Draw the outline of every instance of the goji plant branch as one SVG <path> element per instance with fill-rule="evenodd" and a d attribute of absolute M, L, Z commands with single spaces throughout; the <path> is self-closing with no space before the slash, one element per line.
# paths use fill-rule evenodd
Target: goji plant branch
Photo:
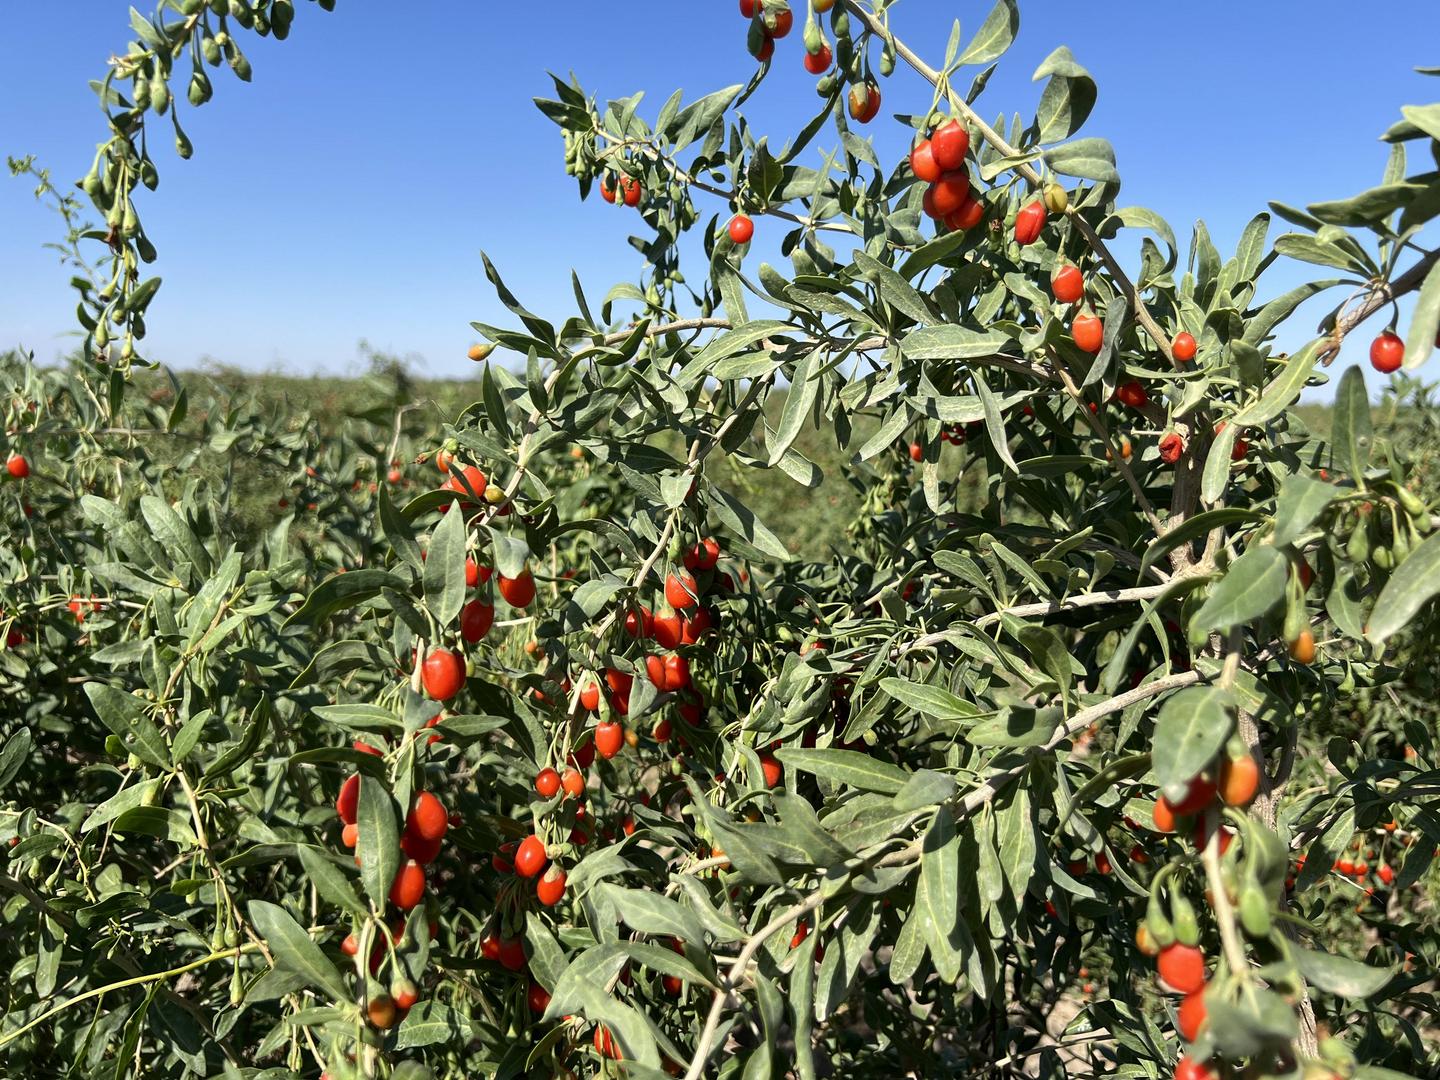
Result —
<path fill-rule="evenodd" d="M 169 979 L 217 961 L 237 956 L 242 953 L 257 951 L 257 946 L 245 945 L 214 952 L 201 959 L 161 972 L 145 974 L 92 989 L 68 999 L 47 1010 L 20 1027 L 0 1037 L 0 1049 L 42 1023 L 78 1004 L 110 992 Z"/>
<path fill-rule="evenodd" d="M 1328 366 L 1339 353 L 1344 337 L 1376 312 L 1399 297 L 1420 287 L 1428 274 L 1440 258 L 1440 250 L 1435 250 L 1420 259 L 1394 280 L 1374 283 L 1363 293 L 1364 299 L 1358 307 L 1339 318 L 1330 336 L 1330 342 L 1319 352 L 1318 363 Z"/>
<path fill-rule="evenodd" d="M 1005 158 L 1019 157 L 1020 153 L 978 115 L 964 100 L 949 90 L 948 78 L 933 68 L 890 32 L 885 23 L 855 0 L 842 0 L 844 7 L 866 24 L 869 29 L 892 47 L 897 55 L 931 84 L 940 87 L 943 79 L 952 110 L 960 115 L 993 147 Z M 1073 206 L 1066 211 L 1070 219 L 1108 270 L 1127 299 L 1137 320 L 1168 361 L 1174 362 L 1168 337 L 1151 315 L 1130 279 L 1098 234 Z M 1034 188 L 1040 187 L 1044 179 L 1029 162 L 1020 162 L 1012 168 Z"/>

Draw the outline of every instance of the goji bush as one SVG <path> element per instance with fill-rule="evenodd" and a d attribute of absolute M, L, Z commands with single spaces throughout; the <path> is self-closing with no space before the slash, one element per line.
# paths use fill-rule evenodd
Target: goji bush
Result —
<path fill-rule="evenodd" d="M 151 369 L 142 352 L 157 254 L 136 209 L 164 130 L 189 157 L 177 97 L 203 106 L 222 65 L 248 81 L 248 35 L 286 36 L 297 13 L 290 0 L 167 0 L 97 85 L 109 130 L 80 186 L 103 225 L 29 160 L 12 162 L 62 211 L 84 342 L 72 365 L 44 370 L 16 352 L 1 364 L 7 474 L 0 482 L 0 841 L 5 842 L 0 1058 L 13 1076 L 965 1076 L 1384 1077 L 1435 1075 L 1439 774 L 1433 694 L 1440 550 L 1430 509 L 1436 413 L 1428 391 L 1402 372 L 1377 422 L 1363 366 L 1346 367 L 1322 432 L 1296 403 L 1356 334 L 1382 376 L 1423 364 L 1440 330 L 1440 256 L 1425 231 L 1440 208 L 1440 105 L 1404 108 L 1380 185 L 1355 196 L 1256 215 L 1227 259 L 1198 224 L 1186 254 L 1161 216 L 1121 202 L 1115 149 L 1081 130 L 1097 98 L 1096 81 L 1064 46 L 1039 65 L 1035 116 L 987 123 L 978 104 L 1019 23 L 1014 0 L 941 48 L 906 44 L 902 3 L 741 0 L 734 24 L 736 67 L 751 81 L 643 114 L 639 95 L 606 101 L 560 79 L 539 112 L 557 126 L 586 211 L 631 214 L 645 271 L 597 299 L 574 280 L 574 311 L 559 321 L 531 312 L 484 260 L 507 325 L 475 324 L 473 402 L 441 421 L 404 378 L 373 376 L 363 409 L 319 415 Z M 759 488 L 796 513 L 839 483 L 859 494 L 851 528 L 794 551 L 754 507 Z M 740 110 L 763 78 L 814 85 L 816 116 L 783 144 L 751 128 Z M 1271 296 L 1260 279 L 1279 258 L 1319 265 L 1329 277 Z M 1299 305 L 1330 290 L 1337 300 L 1313 340 L 1286 354 Z M 906 128 L 912 150 L 888 161 L 866 133 L 871 124 Z M 904 101 L 885 82 L 899 63 L 924 77 L 933 94 Z M 1111 244 L 1141 233 L 1129 266 Z M 1403 327 L 1395 301 L 1418 293 Z"/>

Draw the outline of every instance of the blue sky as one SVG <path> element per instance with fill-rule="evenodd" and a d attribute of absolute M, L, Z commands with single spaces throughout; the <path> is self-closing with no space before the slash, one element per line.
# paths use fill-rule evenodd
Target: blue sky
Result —
<path fill-rule="evenodd" d="M 488 251 L 521 301 L 550 316 L 569 311 L 572 266 L 597 301 L 614 281 L 634 278 L 638 256 L 624 241 L 636 219 L 593 198 L 582 204 L 564 171 L 559 133 L 530 103 L 550 91 L 547 70 L 576 73 L 587 91 L 612 98 L 644 89 L 650 117 L 676 86 L 689 98 L 748 78 L 753 69 L 735 0 L 632 0 L 627 5 L 340 1 L 332 14 L 303 1 L 288 42 L 245 40 L 256 74 L 247 87 L 221 69 L 212 103 L 179 112 L 197 150 L 189 163 L 159 152 L 161 187 L 141 204 L 166 282 L 151 310 L 148 354 L 178 367 L 209 359 L 251 368 L 344 372 L 359 367 L 358 341 L 411 357 L 416 369 L 434 375 L 468 375 L 469 320 L 504 321 L 484 278 L 479 251 Z M 1149 206 L 1169 219 L 1184 243 L 1195 218 L 1204 216 L 1223 254 L 1270 197 L 1293 203 L 1349 196 L 1378 182 L 1388 149 L 1376 139 L 1406 104 L 1440 99 L 1440 82 L 1413 74 L 1415 66 L 1440 64 L 1440 7 L 1431 0 L 1393 0 L 1365 7 L 1335 0 L 1198 4 L 1022 0 L 1020 36 L 981 100 L 981 114 L 1032 113 L 1041 89 L 1029 76 L 1056 44 L 1067 44 L 1099 83 L 1099 102 L 1083 132 L 1112 140 L 1124 182 L 1121 204 Z M 10 4 L 0 42 L 0 154 L 34 154 L 61 180 L 83 175 L 104 128 L 88 84 L 130 37 L 124 0 L 67 0 L 63 20 L 53 4 Z M 0 174 L 0 346 L 22 344 L 46 361 L 68 348 L 74 305 L 64 272 L 41 244 L 54 238 L 58 219 L 35 202 L 28 183 Z M 814 113 L 813 79 L 803 71 L 797 31 L 779 44 L 774 72 L 746 108 L 753 125 L 780 144 Z M 939 62 L 954 17 L 969 36 L 988 12 L 991 0 L 902 0 L 892 8 L 892 28 L 923 55 Z M 903 67 L 885 86 L 885 111 L 871 128 L 883 155 L 902 154 L 907 132 L 886 115 L 925 107 L 929 89 Z M 1274 294 L 1322 272 L 1292 263 L 1262 278 Z M 779 226 L 760 220 L 751 261 L 775 260 Z M 1363 357 L 1369 332 L 1346 347 L 1341 364 Z"/>

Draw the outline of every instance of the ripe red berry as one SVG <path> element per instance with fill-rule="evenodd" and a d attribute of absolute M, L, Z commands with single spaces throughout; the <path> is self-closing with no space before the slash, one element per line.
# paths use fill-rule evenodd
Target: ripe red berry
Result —
<path fill-rule="evenodd" d="M 407 1010 L 414 1006 L 418 1000 L 418 992 L 413 983 L 406 979 L 402 979 L 393 984 L 391 988 L 391 994 L 397 1007 L 401 1010 Z"/>
<path fill-rule="evenodd" d="M 955 170 L 963 166 L 969 148 L 970 138 L 967 129 L 958 121 L 952 119 L 936 130 L 932 135 L 930 140 L 935 161 L 943 171 Z"/>
<path fill-rule="evenodd" d="M 623 195 L 623 200 L 628 207 L 634 207 L 639 204 L 643 193 L 641 183 L 636 179 L 625 175 L 620 182 L 620 189 Z"/>
<path fill-rule="evenodd" d="M 552 995 L 542 986 L 532 979 L 527 989 L 527 1005 L 534 1014 L 543 1014 L 548 1007 Z"/>
<path fill-rule="evenodd" d="M 1218 1080 L 1217 1075 L 1207 1064 L 1197 1061 L 1186 1054 L 1177 1063 L 1174 1075 L 1174 1080 Z"/>
<path fill-rule="evenodd" d="M 358 825 L 354 823 L 346 823 L 342 831 L 342 842 L 346 848 L 354 848 L 358 842 Z"/>
<path fill-rule="evenodd" d="M 454 697 L 464 685 L 466 676 L 464 663 L 456 653 L 446 649 L 438 648 L 431 651 L 424 661 L 422 668 L 422 683 L 427 694 L 434 700 L 444 701 Z"/>
<path fill-rule="evenodd" d="M 695 578 L 686 570 L 674 570 L 667 577 L 665 585 L 665 594 L 667 602 L 675 609 L 683 611 L 691 609 L 697 605 L 698 589 Z"/>
<path fill-rule="evenodd" d="M 560 777 L 556 770 L 547 767 L 539 772 L 535 778 L 534 785 L 538 794 L 547 799 L 551 798 L 560 790 Z"/>
<path fill-rule="evenodd" d="M 1142 384 L 1137 380 L 1131 380 L 1116 389 L 1115 398 L 1123 404 L 1136 409 L 1143 408 L 1149 401 L 1148 394 Z"/>
<path fill-rule="evenodd" d="M 541 871 L 548 859 L 545 843 L 537 836 L 532 834 L 521 841 L 515 853 L 514 864 L 517 873 L 524 877 L 534 877 Z"/>
<path fill-rule="evenodd" d="M 616 200 L 616 190 L 608 176 L 602 176 L 599 189 L 602 199 L 608 203 L 613 204 Z"/>
<path fill-rule="evenodd" d="M 980 223 L 984 216 L 984 205 L 973 197 L 973 194 L 968 194 L 966 199 L 960 208 L 945 217 L 944 222 L 946 227 L 954 231 L 966 231 Z"/>
<path fill-rule="evenodd" d="M 739 0 L 739 9 L 743 17 L 748 18 L 753 18 L 756 12 L 758 0 Z"/>
<path fill-rule="evenodd" d="M 10 457 L 7 461 L 6 468 L 9 476 L 16 479 L 23 479 L 29 476 L 30 468 L 27 458 L 18 454 Z"/>
<path fill-rule="evenodd" d="M 1066 263 L 1056 269 L 1051 279 L 1052 293 L 1057 301 L 1063 303 L 1071 303 L 1080 299 L 1084 292 L 1084 279 L 1078 267 L 1073 264 Z"/>
<path fill-rule="evenodd" d="M 494 606 L 479 599 L 474 599 L 467 602 L 461 610 L 460 623 L 461 636 L 468 643 L 476 643 L 484 638 L 493 624 L 494 618 Z"/>
<path fill-rule="evenodd" d="M 682 640 L 683 625 L 681 616 L 672 611 L 668 614 L 654 616 L 651 623 L 652 635 L 657 643 L 664 649 L 675 649 Z"/>
<path fill-rule="evenodd" d="M 1216 796 L 1216 784 L 1202 775 L 1198 775 L 1190 781 L 1185 797 L 1172 805 L 1175 814 L 1183 816 L 1193 814 L 1208 807 Z"/>
<path fill-rule="evenodd" d="M 336 808 L 337 814 L 342 822 L 347 825 L 356 824 L 357 818 L 360 778 L 359 774 L 352 774 L 343 783 L 336 802 Z"/>
<path fill-rule="evenodd" d="M 807 72 L 818 76 L 829 70 L 833 60 L 833 54 L 829 42 L 823 42 L 816 52 L 807 52 L 804 57 L 803 64 Z"/>
<path fill-rule="evenodd" d="M 911 443 L 908 449 L 909 456 L 913 462 L 921 462 L 924 457 L 924 451 L 923 446 L 919 442 Z"/>
<path fill-rule="evenodd" d="M 1375 338 L 1371 345 L 1369 355 L 1372 366 L 1381 373 L 1391 373 L 1399 369 L 1402 363 L 1405 349 L 1403 340 L 1393 332 L 1385 331 Z"/>
<path fill-rule="evenodd" d="M 389 895 L 390 902 L 396 907 L 404 911 L 411 910 L 420 903 L 424 896 L 425 875 L 423 866 L 417 861 L 410 859 L 401 866 L 393 880 Z"/>
<path fill-rule="evenodd" d="M 535 599 L 536 589 L 532 573 L 526 568 L 515 578 L 508 578 L 502 575 L 498 578 L 498 589 L 504 599 L 512 606 L 518 608 L 525 608 Z"/>
<path fill-rule="evenodd" d="M 463 501 L 470 502 L 469 496 L 482 497 L 488 482 L 485 474 L 477 467 L 472 465 L 463 467 L 459 472 L 459 476 L 451 475 L 442 486 L 442 490 L 452 491 L 466 497 Z"/>
<path fill-rule="evenodd" d="M 961 209 L 971 197 L 968 172 L 963 168 L 944 172 L 931 188 L 930 206 L 928 211 L 933 218 L 943 218 Z"/>
<path fill-rule="evenodd" d="M 427 865 L 434 861 L 440 853 L 442 843 L 439 838 L 429 839 L 421 836 L 409 826 L 401 834 L 400 848 L 405 856 L 423 865 Z"/>
<path fill-rule="evenodd" d="M 1042 203 L 1037 200 L 1025 205 L 1017 215 L 1014 227 L 1014 239 L 1022 246 L 1031 244 L 1038 238 L 1045 224 L 1046 212 Z"/>
<path fill-rule="evenodd" d="M 416 834 L 428 840 L 441 840 L 449 827 L 449 817 L 441 801 L 432 792 L 426 791 L 419 794 L 407 821 L 407 828 L 413 828 Z"/>
<path fill-rule="evenodd" d="M 598 686 L 592 681 L 588 681 L 581 689 L 579 700 L 582 708 L 593 713 L 598 710 L 600 694 Z"/>
<path fill-rule="evenodd" d="M 786 9 L 775 13 L 773 28 L 768 29 L 769 36 L 775 39 L 781 39 L 788 35 L 793 25 L 793 11 Z"/>
<path fill-rule="evenodd" d="M 1202 990 L 1187 995 L 1182 1001 L 1178 1009 L 1177 1028 L 1184 1040 L 1191 1043 L 1195 1042 L 1207 1019 L 1207 1013 Z"/>
<path fill-rule="evenodd" d="M 547 906 L 555 906 L 563 896 L 567 878 L 566 872 L 555 866 L 551 866 L 541 878 L 536 882 L 536 895 L 542 905 Z"/>
<path fill-rule="evenodd" d="M 644 638 L 652 636 L 653 628 L 653 616 L 649 608 L 641 606 L 638 613 L 634 610 L 627 611 L 624 624 L 624 628 L 627 635 L 633 638 Z"/>
<path fill-rule="evenodd" d="M 773 788 L 779 785 L 783 777 L 783 765 L 772 755 L 767 753 L 759 755 L 766 787 Z"/>
<path fill-rule="evenodd" d="M 615 722 L 605 722 L 597 725 L 594 734 L 594 740 L 597 751 L 601 757 L 608 760 L 617 755 L 624 745 L 624 731 L 620 724 Z"/>
<path fill-rule="evenodd" d="M 1176 942 L 1162 949 L 1157 959 L 1157 970 L 1163 983 L 1177 993 L 1191 994 L 1203 989 L 1206 979 L 1204 952 L 1198 947 Z"/>
<path fill-rule="evenodd" d="M 881 97 L 879 88 L 872 82 L 867 82 L 852 84 L 848 96 L 848 109 L 850 117 L 860 123 L 867 123 L 874 119 L 880 109 Z"/>
<path fill-rule="evenodd" d="M 754 230 L 753 220 L 746 214 L 738 213 L 730 221 L 728 227 L 728 233 L 734 245 L 742 245 L 747 243 L 751 240 Z"/>
<path fill-rule="evenodd" d="M 654 686 L 662 692 L 673 692 L 690 686 L 690 676 L 688 660 L 684 657 L 676 654 L 668 654 L 664 656 L 653 655 L 646 658 L 647 675 Z"/>
<path fill-rule="evenodd" d="M 1196 341 L 1192 335 L 1187 332 L 1181 332 L 1175 336 L 1172 342 L 1172 353 L 1176 361 L 1187 363 L 1194 359 L 1197 349 Z"/>
<path fill-rule="evenodd" d="M 1159 454 L 1162 460 L 1169 464 L 1175 463 L 1183 454 L 1185 447 L 1183 438 L 1177 432 L 1171 432 L 1163 436 L 1159 444 Z"/>
<path fill-rule="evenodd" d="M 940 179 L 943 171 L 938 164 L 934 155 L 931 139 L 922 138 L 913 145 L 910 155 L 910 163 L 912 171 L 919 180 L 928 183 L 932 183 Z"/>
<path fill-rule="evenodd" d="M 1072 336 L 1077 346 L 1086 353 L 1095 354 L 1099 352 L 1103 343 L 1104 326 L 1102 320 L 1095 315 L 1083 314 L 1075 317 L 1072 322 Z"/>
<path fill-rule="evenodd" d="M 516 939 L 504 939 L 499 942 L 497 954 L 497 959 L 506 969 L 517 972 L 525 968 L 527 961 L 522 940 Z"/>
<path fill-rule="evenodd" d="M 687 570 L 712 570 L 717 563 L 720 552 L 720 546 L 714 538 L 708 537 L 693 545 L 684 553 L 683 563 Z"/>
<path fill-rule="evenodd" d="M 609 1030 L 603 1025 L 597 1025 L 592 1039 L 596 1051 L 604 1057 L 616 1060 L 624 1059 L 620 1049 L 615 1043 Z"/>
<path fill-rule="evenodd" d="M 568 768 L 562 778 L 562 786 L 568 797 L 579 798 L 584 794 L 586 783 L 585 777 L 578 769 Z"/>
<path fill-rule="evenodd" d="M 714 624 L 714 617 L 710 609 L 702 607 L 697 609 L 694 616 L 681 621 L 681 642 L 685 644 L 695 644 Z"/>

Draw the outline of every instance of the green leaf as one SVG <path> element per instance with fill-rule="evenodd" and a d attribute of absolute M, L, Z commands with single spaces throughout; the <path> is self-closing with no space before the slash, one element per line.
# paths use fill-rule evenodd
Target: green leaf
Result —
<path fill-rule="evenodd" d="M 1010 342 L 1006 335 L 992 331 L 983 332 L 959 325 L 924 326 L 910 331 L 900 342 L 901 351 L 908 357 L 917 360 L 946 359 L 969 359 L 994 355 Z"/>
<path fill-rule="evenodd" d="M 1370 462 L 1373 438 L 1371 411 L 1363 373 L 1359 366 L 1352 366 L 1344 372 L 1339 384 L 1332 413 L 1331 444 L 1340 464 L 1348 470 L 1357 483 L 1362 486 L 1364 473 Z"/>
<path fill-rule="evenodd" d="M 91 682 L 85 684 L 84 689 L 98 718 L 124 743 L 128 751 L 135 754 L 148 764 L 165 770 L 170 766 L 169 750 L 164 738 L 146 713 L 146 708 L 142 700 L 117 688 L 103 683 Z"/>
<path fill-rule="evenodd" d="M 910 775 L 906 770 L 862 752 L 838 749 L 808 749 L 797 747 L 786 747 L 776 752 L 776 757 L 785 765 L 814 775 L 840 785 L 892 795 L 899 793 L 908 781 Z"/>
<path fill-rule="evenodd" d="M 854 255 L 855 264 L 865 276 L 875 284 L 882 300 L 919 323 L 929 322 L 934 318 L 920 293 L 903 277 L 893 269 L 870 256 L 862 250 L 857 250 Z"/>
<path fill-rule="evenodd" d="M 356 853 L 360 861 L 360 873 L 362 884 L 376 911 L 385 911 L 389 893 L 399 865 L 397 810 L 394 800 L 384 780 L 362 775 L 357 816 L 358 838 Z"/>
<path fill-rule="evenodd" d="M 140 499 L 141 512 L 155 540 L 169 552 L 174 560 L 187 562 L 194 567 L 197 573 L 205 573 L 210 569 L 211 559 L 188 525 L 166 500 L 148 494 Z"/>
<path fill-rule="evenodd" d="M 909 811 L 943 803 L 952 797 L 958 789 L 956 781 L 946 774 L 927 769 L 923 769 L 913 773 L 901 791 L 895 795 L 894 806 L 897 811 Z"/>
<path fill-rule="evenodd" d="M 1009 440 L 1000 406 L 998 400 L 987 384 L 978 368 L 972 368 L 971 377 L 984 408 L 986 429 L 991 445 L 1002 462 L 1013 472 L 1019 472 L 1008 445 Z"/>
<path fill-rule="evenodd" d="M 1193 640 L 1210 631 L 1222 632 L 1260 617 L 1265 614 L 1283 598 L 1288 569 L 1286 557 L 1275 546 L 1258 544 L 1251 547 L 1232 564 L 1191 620 L 1190 633 Z"/>
<path fill-rule="evenodd" d="M 1019 11 L 1015 0 L 997 0 L 996 4 L 974 36 L 956 61 L 956 66 L 987 64 L 1003 55 L 1010 47 L 1019 29 Z"/>
<path fill-rule="evenodd" d="M 317 625 L 339 612 L 365 602 L 378 595 L 383 588 L 391 588 L 402 592 L 408 583 L 399 577 L 386 571 L 371 569 L 335 574 L 316 587 L 297 610 L 286 619 L 283 629 L 296 624 Z"/>
<path fill-rule="evenodd" d="M 1011 706 L 1001 710 L 996 716 L 980 721 L 964 732 L 964 740 L 972 746 L 1025 748 L 1043 745 L 1051 739 L 1059 728 L 1062 718 L 1061 710 L 1057 708 L 1035 708 L 1027 706 Z"/>
<path fill-rule="evenodd" d="M 1394 977 L 1395 971 L 1392 967 L 1378 968 L 1346 958 L 1296 946 L 1294 950 L 1296 963 L 1306 981 L 1324 991 L 1347 998 L 1372 998 Z"/>
<path fill-rule="evenodd" d="M 21 727 L 8 737 L 0 749 L 0 790 L 4 789 L 26 764 L 33 742 L 33 737 L 29 728 Z"/>
<path fill-rule="evenodd" d="M 156 798 L 160 783 L 160 778 L 152 778 L 135 785 L 124 788 L 92 810 L 80 826 L 80 833 L 86 833 L 117 818 L 128 811 L 150 803 Z"/>
<path fill-rule="evenodd" d="M 456 511 L 443 514 L 440 523 L 433 532 L 424 563 L 423 580 L 425 604 L 440 626 L 447 626 L 456 618 L 464 602 L 466 589 L 465 572 L 466 550 L 466 534 L 464 516 Z"/>
<path fill-rule="evenodd" d="M 1213 440 L 1203 469 L 1201 489 L 1202 498 L 1209 503 L 1217 502 L 1222 498 L 1228 485 L 1232 469 L 1232 453 L 1239 429 L 1234 423 L 1226 423 Z"/>
<path fill-rule="evenodd" d="M 358 918 L 364 918 L 370 913 L 356 894 L 344 872 L 322 850 L 307 844 L 297 845 L 297 851 L 308 878 L 322 897 L 330 903 L 345 909 Z"/>
<path fill-rule="evenodd" d="M 440 1001 L 426 1000 L 417 1003 L 406 1016 L 398 1030 L 395 1043 L 396 1050 L 426 1046 L 444 1042 L 456 1036 L 468 1036 L 469 1026 L 456 1011 Z M 399 1077 L 398 1069 L 390 1075 Z"/>
<path fill-rule="evenodd" d="M 1153 770 L 1161 787 L 1183 786 L 1213 761 L 1229 736 L 1233 723 L 1225 694 L 1216 687 L 1187 687 L 1168 698 L 1157 717 L 1151 752 Z"/>
<path fill-rule="evenodd" d="M 890 697 L 908 707 L 929 716 L 944 720 L 964 720 L 980 715 L 981 709 L 940 687 L 915 682 L 895 677 L 880 680 L 880 689 Z"/>
<path fill-rule="evenodd" d="M 1032 76 L 1032 82 L 1048 76 L 1050 80 L 1042 93 L 1036 116 L 1040 142 L 1049 143 L 1070 137 L 1081 127 L 1095 105 L 1097 94 L 1096 84 L 1087 70 L 1077 63 L 1068 47 L 1060 46 L 1043 61 Z"/>
<path fill-rule="evenodd" d="M 820 383 L 817 370 L 821 367 L 824 358 L 821 350 L 817 348 L 807 353 L 796 365 L 779 423 L 773 438 L 767 440 L 768 463 L 772 468 L 784 457 L 800 433 L 819 391 Z"/>
<path fill-rule="evenodd" d="M 1297 399 L 1307 382 L 1319 358 L 1322 339 L 1315 339 L 1290 357 L 1281 373 L 1265 388 L 1258 400 L 1245 407 L 1234 417 L 1233 424 L 1240 427 L 1260 426 L 1278 417 Z"/>
<path fill-rule="evenodd" d="M 1340 488 L 1305 474 L 1297 473 L 1284 478 L 1277 500 L 1273 543 L 1280 546 L 1291 544 L 1307 531 L 1333 501 L 1344 493 Z M 1337 398 L 1336 415 L 1337 426 L 1340 403 Z M 1368 419 L 1368 403 L 1365 411 Z"/>
<path fill-rule="evenodd" d="M 738 537 L 742 539 L 759 551 L 781 562 L 789 562 L 792 556 L 782 541 L 747 507 L 733 496 L 721 489 L 716 488 L 711 506 L 717 518 Z"/>
<path fill-rule="evenodd" d="M 1440 326 L 1440 260 L 1437 260 L 1426 275 L 1410 318 L 1403 365 L 1406 370 L 1413 370 L 1425 362 L 1434 350 Z"/>
<path fill-rule="evenodd" d="M 718 335 L 696 356 L 695 363 L 702 366 L 714 364 L 721 360 L 745 351 L 765 339 L 777 334 L 785 333 L 794 334 L 796 330 L 788 324 L 777 320 L 757 320 Z"/>
<path fill-rule="evenodd" d="M 1043 156 L 1045 161 L 1054 171 L 1063 175 L 1107 183 L 1118 183 L 1120 178 L 1115 162 L 1114 150 L 1108 140 L 1096 137 L 1087 137 L 1062 144 L 1046 151 Z"/>
<path fill-rule="evenodd" d="M 1147 571 L 1160 558 L 1182 544 L 1192 542 L 1208 534 L 1211 530 L 1241 523 L 1259 523 L 1265 516 L 1256 511 L 1238 507 L 1224 507 L 1218 509 L 1205 511 L 1188 518 L 1180 525 L 1167 531 L 1148 546 L 1143 556 L 1138 577 L 1143 580 Z M 1228 466 L 1229 455 L 1228 450 L 1224 456 Z"/>
<path fill-rule="evenodd" d="M 694 914 L 674 900 L 657 892 L 643 889 L 628 889 L 610 882 L 603 882 L 596 888 L 611 904 L 624 922 L 638 932 L 652 935 L 675 937 L 687 942 L 699 942 L 703 940 L 704 931 Z"/>
<path fill-rule="evenodd" d="M 953 983 L 958 977 L 964 961 L 965 942 L 961 936 L 959 902 L 959 841 L 952 812 L 943 805 L 937 812 L 922 842 L 920 877 L 916 887 L 916 913 L 924 916 L 923 928 L 938 973 L 943 981 Z"/>
<path fill-rule="evenodd" d="M 1436 532 L 1416 547 L 1392 574 L 1376 602 L 1365 630 L 1366 637 L 1377 645 L 1381 645 L 1408 624 L 1424 605 L 1440 592 L 1440 532 Z"/>
<path fill-rule="evenodd" d="M 300 977 L 306 985 L 322 990 L 337 1004 L 350 998 L 342 976 L 304 929 L 280 905 L 252 899 L 247 906 L 250 919 L 270 949 L 276 968 Z"/>

